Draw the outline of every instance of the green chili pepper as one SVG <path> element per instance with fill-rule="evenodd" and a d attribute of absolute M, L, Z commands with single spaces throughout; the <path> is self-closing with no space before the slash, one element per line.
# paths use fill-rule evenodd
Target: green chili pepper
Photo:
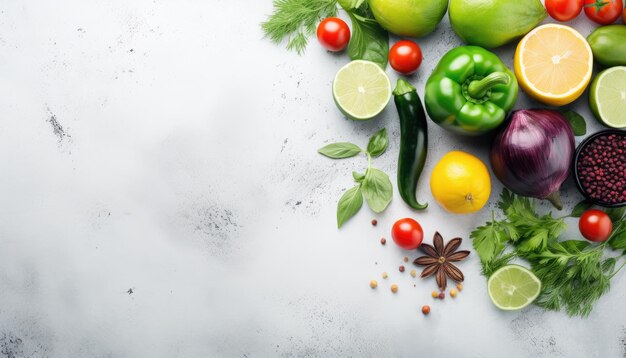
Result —
<path fill-rule="evenodd" d="M 435 123 L 447 129 L 460 134 L 471 135 L 480 135 L 497 128 L 504 120 L 514 105 L 517 97 L 518 87 L 517 81 L 514 75 L 494 53 L 477 46 L 462 46 L 449 51 L 440 61 L 427 81 L 425 91 L 425 103 L 428 114 Z"/>
<path fill-rule="evenodd" d="M 427 153 L 427 128 L 426 117 L 419 97 L 415 88 L 403 79 L 398 79 L 397 85 L 393 92 L 394 100 L 400 119 L 400 147 L 397 174 L 398 189 L 403 200 L 414 209 L 421 210 L 425 209 L 429 204 L 420 204 L 416 199 L 416 189 L 419 177 L 424 167 Z"/>

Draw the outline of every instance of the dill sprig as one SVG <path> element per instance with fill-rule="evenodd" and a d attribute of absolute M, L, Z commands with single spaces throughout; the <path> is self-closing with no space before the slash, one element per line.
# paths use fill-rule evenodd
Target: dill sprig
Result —
<path fill-rule="evenodd" d="M 526 260 L 530 265 L 533 272 L 542 282 L 541 292 L 535 304 L 545 309 L 558 311 L 563 309 L 571 316 L 587 317 L 601 296 L 609 291 L 611 278 L 625 265 L 616 268 L 618 257 L 605 257 L 605 250 L 609 247 L 615 250 L 626 250 L 626 215 L 623 210 L 607 209 L 614 222 L 614 230 L 612 236 L 605 243 L 598 245 L 579 240 L 558 241 L 559 237 L 566 228 L 565 217 L 554 218 L 551 213 L 543 215 L 537 214 L 534 200 L 516 195 L 504 189 L 501 195 L 498 205 L 505 217 L 498 221 L 492 213 L 492 220 L 474 230 L 470 235 L 473 240 L 473 245 L 481 260 L 483 275 L 488 276 L 515 258 Z"/>
<path fill-rule="evenodd" d="M 287 49 L 294 50 L 299 54 L 303 53 L 307 45 L 309 37 L 315 34 L 317 23 L 324 18 L 337 15 L 337 0 L 273 0 L 274 10 L 273 14 L 269 16 L 267 21 L 262 23 L 261 26 L 266 36 L 276 43 L 280 43 L 285 40 L 287 41 Z"/>

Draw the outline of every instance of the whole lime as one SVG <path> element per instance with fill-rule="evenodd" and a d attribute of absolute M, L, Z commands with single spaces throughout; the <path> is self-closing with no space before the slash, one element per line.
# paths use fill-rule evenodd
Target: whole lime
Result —
<path fill-rule="evenodd" d="M 399 35 L 413 37 L 421 37 L 433 31 L 441 20 L 447 10 L 448 0 L 370 0 L 369 4 L 375 18 L 381 26 L 390 32 Z"/>
<path fill-rule="evenodd" d="M 510 42 L 524 35 L 534 28 L 548 15 L 540 0 L 450 0 L 449 16 L 452 27 L 459 37 L 466 43 L 487 48 L 495 48 Z"/>

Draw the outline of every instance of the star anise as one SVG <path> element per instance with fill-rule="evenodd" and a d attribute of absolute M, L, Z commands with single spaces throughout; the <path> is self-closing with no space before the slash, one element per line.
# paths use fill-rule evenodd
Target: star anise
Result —
<path fill-rule="evenodd" d="M 466 250 L 456 251 L 462 243 L 462 238 L 455 238 L 451 240 L 444 246 L 443 238 L 437 231 L 433 239 L 434 246 L 423 243 L 420 248 L 426 255 L 413 260 L 415 265 L 426 266 L 420 276 L 423 278 L 436 274 L 436 280 L 440 290 L 445 291 L 447 284 L 447 277 L 457 282 L 462 282 L 464 278 L 463 274 L 452 262 L 462 261 L 471 253 Z"/>

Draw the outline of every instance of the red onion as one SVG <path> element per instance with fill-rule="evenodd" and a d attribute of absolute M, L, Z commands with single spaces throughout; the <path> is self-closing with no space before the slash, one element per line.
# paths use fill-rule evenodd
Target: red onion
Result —
<path fill-rule="evenodd" d="M 516 194 L 548 200 L 558 209 L 563 209 L 559 193 L 559 188 L 568 175 L 574 151 L 574 136 L 570 125 L 561 113 L 553 110 L 539 109 L 521 110 L 513 112 L 507 125 L 499 132 L 494 141 L 490 155 L 490 160 L 494 173 L 505 186 Z"/>

